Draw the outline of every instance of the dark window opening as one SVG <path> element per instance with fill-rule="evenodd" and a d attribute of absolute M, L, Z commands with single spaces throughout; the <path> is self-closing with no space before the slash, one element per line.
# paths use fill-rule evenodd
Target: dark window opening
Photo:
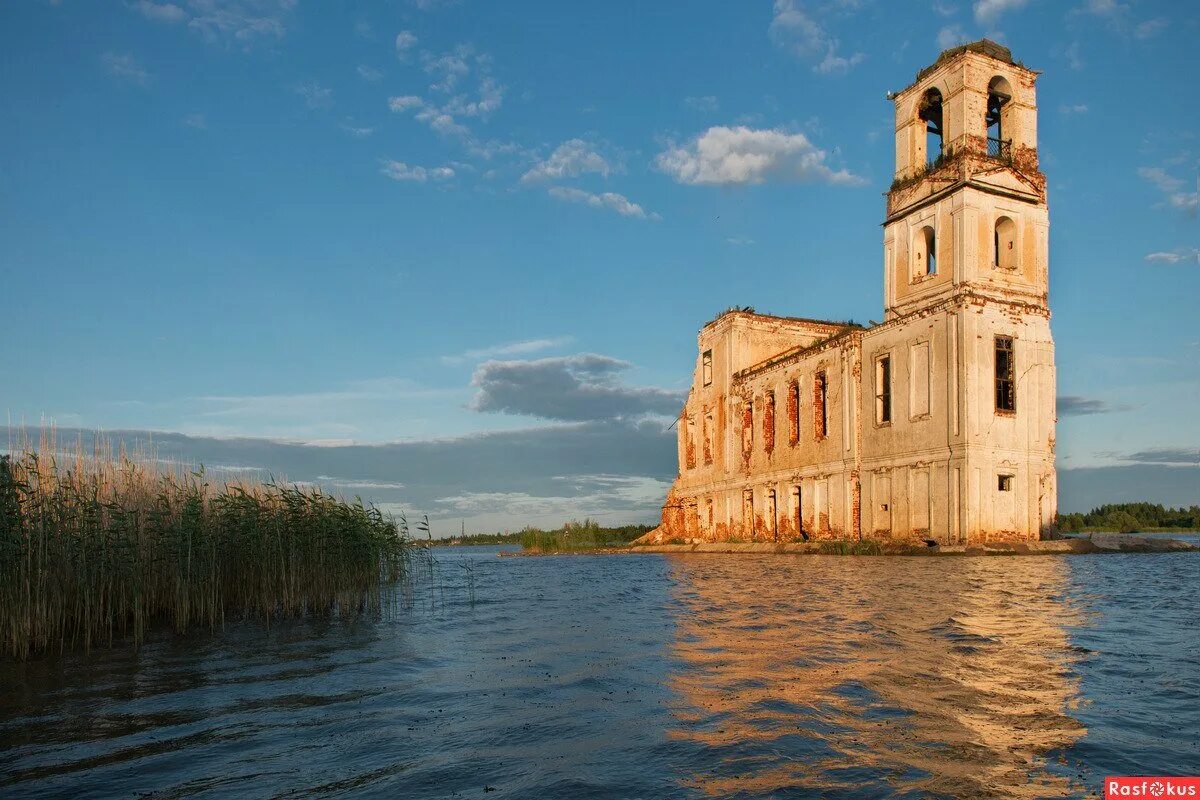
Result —
<path fill-rule="evenodd" d="M 827 381 L 826 374 L 823 370 L 817 374 L 814 381 L 815 431 L 818 440 L 826 438 L 828 434 L 828 421 L 826 405 L 827 399 Z"/>
<path fill-rule="evenodd" d="M 921 101 L 918 113 L 919 118 L 926 123 L 925 128 L 926 159 L 928 164 L 935 166 L 943 159 L 943 113 L 941 92 L 936 89 L 931 89 L 926 92 Z"/>
<path fill-rule="evenodd" d="M 1015 363 L 1013 338 L 1005 336 L 996 336 L 995 341 L 995 407 L 998 412 L 1015 412 Z"/>
<path fill-rule="evenodd" d="M 987 156 L 1008 162 L 1011 158 L 1011 138 L 1005 139 L 1004 121 L 1007 114 L 1006 106 L 1011 100 L 1011 88 L 1004 78 L 997 76 L 990 81 L 985 118 L 987 133 Z"/>
<path fill-rule="evenodd" d="M 712 382 L 712 368 L 713 364 L 712 349 L 704 351 L 702 358 L 702 377 L 704 386 L 709 386 Z"/>
<path fill-rule="evenodd" d="M 891 375 L 890 356 L 883 356 L 876 360 L 876 413 L 877 423 L 891 423 L 892 415 L 891 388 Z"/>
<path fill-rule="evenodd" d="M 998 475 L 998 490 L 1002 492 L 1011 492 L 1013 489 L 1013 485 L 1014 475 Z"/>

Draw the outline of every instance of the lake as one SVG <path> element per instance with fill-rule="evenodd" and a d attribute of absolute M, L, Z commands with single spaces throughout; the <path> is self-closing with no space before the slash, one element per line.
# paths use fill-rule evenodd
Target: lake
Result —
<path fill-rule="evenodd" d="M 435 576 L 393 598 L 400 609 L 375 622 L 232 625 L 220 635 L 160 636 L 136 653 L 127 648 L 0 666 L 0 797 L 123 797 L 656 798 L 772 797 L 1047 798 L 1096 796 L 1106 774 L 1200 774 L 1200 636 L 1197 631 L 1200 553 L 948 558 L 798 556 L 644 555 L 497 558 L 498 548 L 443 548 Z"/>

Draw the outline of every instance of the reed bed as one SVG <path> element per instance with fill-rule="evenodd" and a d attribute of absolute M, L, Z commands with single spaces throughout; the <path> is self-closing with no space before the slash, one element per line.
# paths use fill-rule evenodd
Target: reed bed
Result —
<path fill-rule="evenodd" d="M 172 469 L 119 452 L 64 453 L 44 442 L 40 448 L 9 446 L 9 455 L 0 456 L 0 640 L 7 655 L 21 660 L 37 652 L 107 645 L 129 637 L 137 645 L 154 626 L 168 626 L 176 632 L 220 628 L 228 618 L 256 617 L 265 620 L 322 613 L 350 617 L 380 609 L 385 584 L 411 577 L 415 560 L 429 555 L 407 537 L 407 527 L 357 499 L 350 503 L 313 487 L 240 478 L 217 481 L 202 470 Z"/>

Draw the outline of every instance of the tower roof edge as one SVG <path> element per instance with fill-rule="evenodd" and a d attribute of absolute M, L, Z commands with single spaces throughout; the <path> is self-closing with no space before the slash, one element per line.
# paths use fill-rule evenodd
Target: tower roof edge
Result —
<path fill-rule="evenodd" d="M 893 97 L 901 95 L 913 88 L 929 75 L 949 62 L 954 60 L 967 53 L 982 55 L 1035 75 L 1040 74 L 1039 70 L 1032 70 L 1019 61 L 1013 58 L 1011 50 L 1006 46 L 989 39 L 986 38 L 943 50 L 933 63 L 919 71 L 913 81 L 903 89 L 892 94 Z"/>

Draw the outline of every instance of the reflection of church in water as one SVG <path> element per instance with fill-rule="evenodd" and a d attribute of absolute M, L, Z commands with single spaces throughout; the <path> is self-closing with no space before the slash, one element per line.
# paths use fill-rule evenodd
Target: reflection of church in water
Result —
<path fill-rule="evenodd" d="M 732 310 L 701 328 L 693 384 L 678 426 L 679 474 L 664 506 L 663 523 L 647 540 L 794 540 L 814 538 L 918 538 L 947 543 L 1038 538 L 1055 520 L 1055 370 L 1048 301 L 1048 214 L 1045 178 L 1038 168 L 1035 72 L 1014 61 L 1008 48 L 986 40 L 945 51 L 894 99 L 896 167 L 883 227 L 883 322 L 869 327 Z"/>
<path fill-rule="evenodd" d="M 678 778 L 683 785 L 711 797 L 922 797 L 1027 800 L 1083 796 L 1083 790 L 1064 756 L 1087 731 L 1074 714 L 1079 690 L 1068 627 L 1081 623 L 1081 612 L 1065 599 L 1070 569 L 1061 558 L 919 559 L 902 567 L 896 559 L 833 559 L 768 556 L 772 581 L 762 582 L 764 561 L 696 556 L 669 559 L 673 589 L 679 601 L 672 669 L 666 680 L 675 697 L 671 738 L 678 762 L 692 765 Z"/>

